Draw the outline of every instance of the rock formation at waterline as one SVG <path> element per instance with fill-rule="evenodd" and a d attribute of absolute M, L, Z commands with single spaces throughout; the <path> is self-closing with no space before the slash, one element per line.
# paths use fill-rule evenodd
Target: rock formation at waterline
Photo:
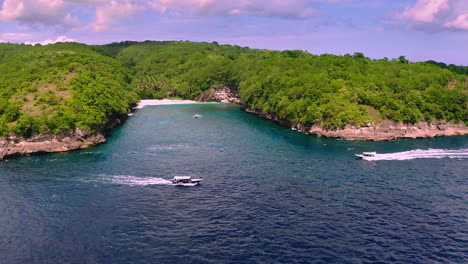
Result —
<path fill-rule="evenodd" d="M 442 136 L 464 135 L 468 135 L 468 127 L 463 124 L 457 124 L 450 122 L 442 122 L 438 123 L 432 122 L 419 122 L 415 124 L 407 124 L 397 123 L 393 121 L 387 120 L 376 122 L 371 122 L 364 126 L 348 125 L 342 129 L 325 129 L 319 124 L 309 126 L 283 119 L 271 114 L 266 114 L 258 110 L 246 107 L 245 111 L 273 121 L 282 126 L 289 127 L 304 133 L 313 134 L 319 136 L 334 138 L 341 138 L 351 140 L 366 140 L 379 141 L 390 140 L 400 138 L 426 138 Z M 239 97 L 237 86 L 220 84 L 213 86 L 208 90 L 197 98 L 197 101 L 207 102 L 209 101 L 228 102 L 242 104 L 241 99 Z"/>
<path fill-rule="evenodd" d="M 240 100 L 237 87 L 233 85 L 220 84 L 212 86 L 209 90 L 206 91 L 196 98 L 196 101 L 205 102 L 214 101 L 218 102 L 233 103 L 241 104 L 241 100 Z"/>
<path fill-rule="evenodd" d="M 468 127 L 463 124 L 457 124 L 450 122 L 441 123 L 429 122 L 419 122 L 415 124 L 404 124 L 386 120 L 378 122 L 371 122 L 364 126 L 347 125 L 345 128 L 332 130 L 325 129 L 318 124 L 311 126 L 306 126 L 302 124 L 289 121 L 270 114 L 265 114 L 260 111 L 248 108 L 245 111 L 273 121 L 283 126 L 292 128 L 304 133 L 314 134 L 320 136 L 335 138 L 341 138 L 351 140 L 366 140 L 379 141 L 390 140 L 400 138 L 426 138 L 442 136 L 468 135 Z"/>
<path fill-rule="evenodd" d="M 85 148 L 102 143 L 106 141 L 105 137 L 101 134 L 93 134 L 81 129 L 77 128 L 72 131 L 59 134 L 42 134 L 28 138 L 16 137 L 0 138 L 0 161 L 7 157 L 14 156 L 20 156 L 35 153 L 61 152 Z"/>
<path fill-rule="evenodd" d="M 15 136 L 5 137 L 0 137 L 0 160 L 10 157 L 22 156 L 31 154 L 42 153 L 64 152 L 73 150 L 82 149 L 103 143 L 106 141 L 105 135 L 108 130 L 119 125 L 124 122 L 128 115 L 124 114 L 124 115 L 112 115 L 102 131 L 98 133 L 92 133 L 82 129 L 78 128 L 56 134 L 52 133 L 46 133 L 37 135 L 27 138 Z"/>

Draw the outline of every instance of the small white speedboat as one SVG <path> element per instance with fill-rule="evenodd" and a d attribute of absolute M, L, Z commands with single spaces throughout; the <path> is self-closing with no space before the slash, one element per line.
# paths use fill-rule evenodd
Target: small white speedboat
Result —
<path fill-rule="evenodd" d="M 202 115 L 198 114 L 197 114 L 193 116 L 193 118 L 198 119 L 204 117 Z"/>
<path fill-rule="evenodd" d="M 202 179 L 192 179 L 191 176 L 175 176 L 172 180 L 173 185 L 180 186 L 194 186 L 199 184 Z"/>
<path fill-rule="evenodd" d="M 364 152 L 361 154 L 355 154 L 355 156 L 359 157 L 361 159 L 369 157 L 376 157 L 374 156 L 378 153 L 374 152 Z"/>

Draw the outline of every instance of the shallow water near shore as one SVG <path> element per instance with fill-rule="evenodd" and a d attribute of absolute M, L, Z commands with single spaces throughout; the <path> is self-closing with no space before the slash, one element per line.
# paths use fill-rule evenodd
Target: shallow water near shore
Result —
<path fill-rule="evenodd" d="M 19 158 L 0 163 L 0 263 L 380 263 L 468 263 L 468 140 L 466 136 L 384 142 L 371 142 L 336 140 L 304 135 L 242 111 L 239 106 L 228 104 L 195 104 L 187 105 L 153 106 L 140 109 L 122 126 L 113 131 L 106 144 L 81 151 Z M 190 175 L 203 178 L 202 185 L 190 187 L 171 186 L 168 180 L 177 175 Z M 384 156 L 372 161 L 355 159 L 354 153 L 373 150 Z M 192 118 L 196 114 L 201 114 L 203 118 Z"/>

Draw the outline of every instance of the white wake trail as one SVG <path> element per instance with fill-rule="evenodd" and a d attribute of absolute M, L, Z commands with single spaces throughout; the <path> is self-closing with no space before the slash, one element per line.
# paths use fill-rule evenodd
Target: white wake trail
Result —
<path fill-rule="evenodd" d="M 414 150 L 401 152 L 381 154 L 377 154 L 371 157 L 363 157 L 363 159 L 371 161 L 386 160 L 408 160 L 426 158 L 424 159 L 433 158 L 439 159 L 444 158 L 463 159 L 468 158 L 468 149 L 451 150 L 445 149 L 429 149 L 425 150 L 419 149 Z"/>
<path fill-rule="evenodd" d="M 125 185 L 136 186 L 159 185 L 172 185 L 172 182 L 168 180 L 162 178 L 150 177 L 140 177 L 129 175 L 98 175 L 100 176 L 99 180 L 102 182 L 107 182 L 113 184 Z"/>

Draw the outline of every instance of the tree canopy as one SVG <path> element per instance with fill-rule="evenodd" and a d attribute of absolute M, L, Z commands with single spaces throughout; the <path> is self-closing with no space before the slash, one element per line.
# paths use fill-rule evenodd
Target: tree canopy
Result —
<path fill-rule="evenodd" d="M 0 44 L 0 135 L 5 136 L 12 132 L 17 135 L 26 136 L 47 132 L 59 133 L 77 127 L 96 132 L 102 130 L 111 115 L 125 113 L 127 108 L 137 101 L 137 95 L 129 88 L 131 83 L 131 76 L 127 68 L 118 61 L 110 57 L 99 54 L 90 47 L 83 44 L 71 43 L 60 43 L 55 45 L 39 46 Z"/>
<path fill-rule="evenodd" d="M 468 78 L 463 66 L 445 66 L 429 62 L 410 63 L 404 55 L 394 59 L 371 60 L 358 51 L 352 55 L 338 56 L 329 54 L 315 55 L 299 50 L 273 51 L 252 49 L 214 43 L 172 42 L 155 42 L 147 41 L 142 43 L 122 43 L 120 51 L 116 52 L 117 43 L 102 48 L 113 48 L 116 58 L 129 68 L 134 76 L 133 89 L 143 98 L 158 98 L 174 96 L 193 99 L 212 85 L 222 83 L 235 85 L 239 87 L 240 94 L 245 105 L 279 117 L 306 124 L 320 123 L 327 128 L 339 128 L 349 124 L 362 124 L 375 120 L 387 119 L 407 123 L 438 120 L 461 122 L 468 122 L 467 99 Z"/>
<path fill-rule="evenodd" d="M 340 128 L 348 124 L 359 125 L 385 119 L 408 123 L 439 120 L 468 123 L 468 67 L 442 64 L 434 61 L 411 63 L 404 56 L 394 59 L 371 60 L 358 51 L 352 55 L 337 56 L 329 54 L 315 55 L 299 50 L 278 51 L 253 49 L 232 45 L 220 45 L 216 43 L 197 43 L 184 41 L 144 42 L 127 41 L 99 46 L 92 46 L 76 43 L 60 43 L 44 46 L 36 46 L 4 43 L 0 43 L 0 136 L 15 134 L 25 136 L 46 132 L 59 133 L 77 127 L 96 132 L 101 131 L 111 116 L 122 114 L 139 99 L 173 97 L 193 99 L 214 85 L 222 83 L 237 86 L 242 100 L 246 106 L 286 119 L 308 125 L 318 123 L 327 128 Z"/>

